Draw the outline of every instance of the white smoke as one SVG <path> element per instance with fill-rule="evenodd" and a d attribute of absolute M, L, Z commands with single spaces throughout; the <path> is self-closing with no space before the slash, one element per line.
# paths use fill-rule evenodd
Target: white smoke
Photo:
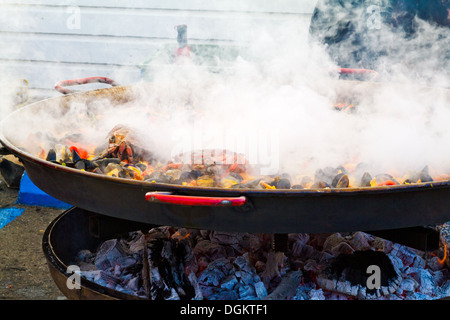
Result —
<path fill-rule="evenodd" d="M 284 23 L 253 31 L 252 41 L 246 42 L 241 55 L 232 63 L 217 59 L 219 72 L 212 72 L 206 67 L 193 64 L 154 66 L 152 81 L 132 85 L 138 99 L 119 108 L 112 108 L 104 101 L 99 102 L 93 111 L 104 114 L 94 122 L 79 122 L 85 112 L 86 105 L 81 105 L 45 126 L 41 124 L 49 119 L 40 119 L 38 129 L 28 126 L 29 133 L 62 124 L 66 132 L 90 132 L 85 140 L 97 144 L 105 141 L 107 132 L 119 122 L 139 130 L 144 145 L 167 160 L 179 153 L 192 150 L 224 148 L 244 153 L 253 165 L 259 165 L 268 173 L 287 172 L 291 174 L 312 174 L 318 167 L 346 165 L 350 167 L 362 163 L 370 164 L 375 172 L 419 170 L 427 165 L 439 171 L 448 171 L 450 131 L 447 123 L 450 115 L 448 87 L 448 29 L 433 26 L 417 19 L 420 27 L 415 38 L 405 39 L 395 32 L 383 28 L 383 46 L 393 54 L 380 58 L 381 83 L 349 84 L 350 91 L 362 89 L 355 95 L 350 93 L 345 100 L 347 89 L 342 89 L 337 71 L 339 66 L 329 57 L 324 46 L 311 40 L 307 26 L 303 20 L 290 19 Z M 356 104 L 356 113 L 338 112 L 332 106 L 338 102 Z M 436 87 L 429 92 L 423 92 L 417 89 L 428 86 Z M 189 31 L 197 28 L 189 24 Z"/>

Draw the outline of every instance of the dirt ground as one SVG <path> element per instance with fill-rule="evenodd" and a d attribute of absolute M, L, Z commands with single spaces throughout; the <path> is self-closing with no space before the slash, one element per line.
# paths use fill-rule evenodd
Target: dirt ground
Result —
<path fill-rule="evenodd" d="M 64 295 L 59 291 L 50 275 L 45 257 L 42 250 L 42 238 L 45 230 L 52 220 L 65 210 L 33 206 L 27 206 L 15 204 L 18 193 L 17 189 L 8 188 L 3 181 L 0 184 L 0 207 L 11 207 L 24 208 L 25 210 L 22 214 L 0 230 L 0 300 L 56 300 L 65 299 Z"/>

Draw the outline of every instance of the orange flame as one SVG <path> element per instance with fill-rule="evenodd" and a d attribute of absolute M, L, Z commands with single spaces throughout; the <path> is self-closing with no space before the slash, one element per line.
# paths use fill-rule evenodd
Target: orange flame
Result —
<path fill-rule="evenodd" d="M 447 259 L 447 243 L 444 242 L 444 256 L 441 258 L 440 258 L 436 255 L 432 253 L 432 255 L 438 258 L 438 260 L 437 260 L 440 265 L 443 265 Z"/>
<path fill-rule="evenodd" d="M 179 240 L 183 240 L 189 237 L 191 233 L 192 232 L 187 233 L 186 235 L 182 237 L 181 236 L 180 232 L 179 231 L 175 232 L 172 236 L 172 238 L 180 237 L 182 238 L 179 238 Z"/>

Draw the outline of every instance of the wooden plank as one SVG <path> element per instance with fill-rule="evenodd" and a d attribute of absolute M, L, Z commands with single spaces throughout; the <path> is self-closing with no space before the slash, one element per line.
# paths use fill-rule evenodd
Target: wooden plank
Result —
<path fill-rule="evenodd" d="M 304 13 L 311 14 L 318 0 L 229 0 L 225 1 L 215 0 L 192 0 L 188 1 L 170 0 L 136 0 L 132 1 L 118 0 L 99 0 L 95 1 L 87 0 L 73 0 L 68 3 L 64 2 L 55 3 L 55 1 L 49 0 L 17 0 L 13 1 L 3 0 L 0 3 L 14 5 L 37 5 L 60 6 L 66 7 L 69 6 L 92 7 L 117 8 L 161 9 L 172 10 L 187 10 L 210 11 L 252 12 L 267 13 Z"/>
<path fill-rule="evenodd" d="M 188 24 L 188 35 L 190 39 L 201 39 L 205 40 L 214 39 L 232 41 L 250 41 L 260 32 L 276 28 L 282 24 L 300 20 L 309 24 L 310 15 L 291 16 L 281 15 L 264 15 L 264 16 L 227 13 L 217 13 L 166 11 L 145 11 L 134 9 L 129 10 L 88 8 L 82 10 L 79 16 L 79 23 L 74 23 L 73 12 L 67 11 L 65 7 L 27 7 L 27 10 L 19 10 L 13 7 L 3 7 L 0 13 L 3 22 L 0 26 L 0 32 L 26 33 L 68 34 L 106 36 L 111 35 L 125 37 L 139 37 L 173 39 L 176 35 L 174 26 L 181 24 Z"/>

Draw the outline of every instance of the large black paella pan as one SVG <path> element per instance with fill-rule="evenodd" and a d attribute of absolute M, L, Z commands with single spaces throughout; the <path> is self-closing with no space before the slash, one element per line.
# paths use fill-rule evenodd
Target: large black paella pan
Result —
<path fill-rule="evenodd" d="M 441 223 L 450 220 L 450 181 L 446 180 L 393 186 L 311 189 L 268 190 L 187 186 L 155 182 L 131 180 L 84 171 L 46 161 L 23 147 L 29 136 L 42 119 L 51 116 L 65 115 L 70 105 L 76 103 L 89 107 L 92 101 L 105 100 L 119 108 L 125 103 L 137 98 L 134 86 L 117 86 L 109 88 L 70 94 L 33 103 L 8 115 L 2 122 L 0 140 L 4 147 L 21 159 L 30 178 L 38 187 L 50 195 L 74 206 L 97 213 L 151 224 L 198 228 L 237 232 L 285 233 L 296 232 L 325 232 L 390 229 Z M 379 89 L 393 84 L 344 81 L 339 81 L 340 91 L 346 96 L 356 96 L 362 92 L 376 94 Z M 432 99 L 438 95 L 450 101 L 450 93 L 444 89 L 419 88 Z"/>

